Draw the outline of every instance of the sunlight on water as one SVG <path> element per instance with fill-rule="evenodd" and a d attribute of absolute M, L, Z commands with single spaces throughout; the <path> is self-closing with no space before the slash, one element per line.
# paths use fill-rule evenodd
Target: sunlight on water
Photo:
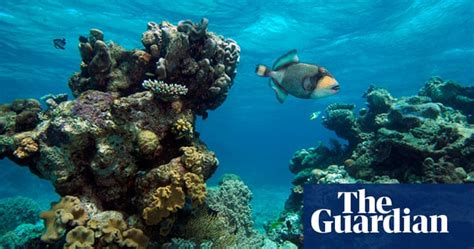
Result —
<path fill-rule="evenodd" d="M 204 17 L 209 18 L 209 31 L 234 40 L 240 45 L 241 53 L 237 76 L 224 104 L 214 111 L 210 111 L 207 120 L 198 119 L 196 131 L 211 150 L 215 151 L 220 163 L 218 170 L 209 181 L 210 185 L 216 184 L 224 173 L 237 173 L 255 190 L 258 196 L 272 195 L 282 203 L 290 191 L 292 175 L 287 168 L 295 150 L 314 146 L 320 141 L 328 142 L 337 136 L 321 124 L 321 118 L 309 121 L 309 114 L 320 111 L 323 117 L 326 106 L 336 102 L 356 104 L 357 109 L 367 106 L 362 96 L 371 84 L 388 89 L 395 98 L 416 94 L 430 77 L 436 75 L 467 85 L 474 83 L 474 0 L 331 1 L 297 0 L 286 1 L 240 0 L 155 1 L 149 0 L 123 1 L 98 1 L 94 0 L 72 1 L 26 1 L 4 0 L 0 2 L 0 103 L 10 102 L 17 98 L 38 98 L 49 93 L 70 93 L 68 81 L 72 74 L 80 70 L 81 57 L 78 47 L 78 36 L 87 37 L 91 28 L 98 28 L 104 32 L 106 41 L 113 42 L 127 49 L 143 49 L 141 39 L 149 21 L 159 23 L 165 20 L 176 25 L 181 20 L 190 19 L 197 23 Z M 255 76 L 255 65 L 260 64 L 271 66 L 278 57 L 295 48 L 302 62 L 321 65 L 328 69 L 341 85 L 341 90 L 337 95 L 318 100 L 302 100 L 290 96 L 284 104 L 277 102 L 274 91 L 268 86 L 268 80 Z M 56 197 L 50 184 L 28 175 L 27 168 L 16 167 L 9 161 L 3 159 L 0 163 L 0 197 L 24 194 L 48 200 Z M 54 49 L 53 39 L 66 39 L 65 49 Z M 256 203 L 260 210 L 265 209 L 263 203 Z M 47 193 L 41 197 L 38 192 Z"/>

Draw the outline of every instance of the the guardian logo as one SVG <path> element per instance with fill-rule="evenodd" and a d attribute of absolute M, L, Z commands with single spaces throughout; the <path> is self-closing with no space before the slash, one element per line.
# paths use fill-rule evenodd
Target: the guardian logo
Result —
<path fill-rule="evenodd" d="M 366 189 L 360 189 L 353 192 L 337 192 L 337 199 L 343 202 L 343 210 L 341 214 L 336 214 L 332 213 L 331 209 L 319 209 L 313 212 L 311 216 L 311 227 L 316 233 L 323 234 L 331 233 L 346 234 L 360 234 L 383 233 L 395 234 L 402 233 L 425 234 L 449 233 L 447 215 L 412 215 L 410 208 L 392 208 L 392 199 L 386 195 L 379 198 L 372 196 L 366 196 Z M 358 204 L 355 209 L 353 204 Z"/>

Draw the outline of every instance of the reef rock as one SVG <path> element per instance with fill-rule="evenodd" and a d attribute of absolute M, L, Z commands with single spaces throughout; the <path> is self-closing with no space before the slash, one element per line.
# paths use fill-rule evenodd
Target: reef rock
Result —
<path fill-rule="evenodd" d="M 461 168 L 466 172 L 474 171 L 474 126 L 467 122 L 467 117 L 460 111 L 447 106 L 423 95 L 419 96 L 403 97 L 397 99 L 386 97 L 390 101 L 380 101 L 373 105 L 369 105 L 369 109 L 357 119 L 354 125 L 361 127 L 361 141 L 352 140 L 356 145 L 350 155 L 351 165 L 347 169 L 353 177 L 369 180 L 375 176 L 386 175 L 403 183 L 431 182 L 436 183 L 450 183 L 463 182 L 455 169 Z M 365 97 L 373 95 L 376 91 L 387 97 L 388 91 L 378 88 L 370 88 Z M 347 128 L 345 126 L 326 126 L 340 133 Z M 423 89 L 433 87 L 431 81 Z M 446 175 L 445 177 L 436 177 L 441 174 Z M 438 161 L 444 166 L 439 167 Z"/>
<path fill-rule="evenodd" d="M 288 240 L 302 247 L 303 230 L 300 226 L 303 204 L 303 184 L 381 183 L 386 184 L 409 183 L 472 183 L 474 174 L 474 127 L 469 121 L 473 109 L 470 105 L 472 96 L 472 87 L 463 87 L 451 81 L 444 81 L 439 78 L 433 78 L 425 85 L 417 96 L 395 98 L 385 89 L 371 86 L 363 96 L 367 101 L 367 108 L 361 108 L 356 116 L 354 105 L 339 103 L 328 105 L 322 124 L 348 142 L 348 147 L 335 146 L 327 147 L 321 144 L 314 148 L 303 149 L 296 152 L 290 163 L 290 171 L 295 174 L 292 191 L 279 218 L 267 224 L 266 229 L 268 236 L 275 241 L 283 241 Z"/>
<path fill-rule="evenodd" d="M 451 107 L 460 111 L 467 116 L 469 122 L 472 123 L 474 122 L 474 86 L 463 86 L 453 81 L 445 81 L 439 77 L 432 77 L 419 92 L 419 96 L 425 96 L 430 97 L 433 102 L 439 102 L 447 106 Z"/>

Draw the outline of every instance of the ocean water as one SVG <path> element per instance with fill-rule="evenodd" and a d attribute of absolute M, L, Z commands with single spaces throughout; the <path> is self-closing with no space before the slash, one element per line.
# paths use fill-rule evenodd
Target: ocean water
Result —
<path fill-rule="evenodd" d="M 105 32 L 105 40 L 111 40 L 129 49 L 143 47 L 140 40 L 148 21 L 160 22 L 165 19 L 175 24 L 182 19 L 190 19 L 196 22 L 205 17 L 209 19 L 209 30 L 236 40 L 241 48 L 241 57 L 237 75 L 227 101 L 218 109 L 209 113 L 209 119 L 198 121 L 197 130 L 210 149 L 216 152 L 220 162 L 220 167 L 209 183 L 214 185 L 223 173 L 237 173 L 254 190 L 256 211 L 262 212 L 268 200 L 278 200 L 275 205 L 282 206 L 291 185 L 291 175 L 288 169 L 288 162 L 296 150 L 314 145 L 319 141 L 328 141 L 336 136 L 321 125 L 320 120 L 310 121 L 309 116 L 312 112 L 323 111 L 327 105 L 337 102 L 353 103 L 360 107 L 365 105 L 361 96 L 371 83 L 386 88 L 396 97 L 415 94 L 429 77 L 436 75 L 465 84 L 474 83 L 474 0 L 327 1 L 305 0 L 277 1 L 242 0 L 154 1 L 147 0 L 133 1 L 57 1 L 45 0 L 39 1 L 1 0 L 0 7 L 0 102 L 9 102 L 17 98 L 38 98 L 49 93 L 70 93 L 66 82 L 72 73 L 79 70 L 80 57 L 77 45 L 78 35 L 87 35 L 90 28 L 97 28 Z M 275 59 L 291 49 L 298 49 L 300 60 L 325 66 L 342 85 L 339 95 L 319 100 L 303 100 L 290 97 L 285 104 L 278 103 L 266 80 L 255 76 L 255 64 L 271 65 Z M 35 177 L 26 168 L 18 167 L 4 158 L 0 163 L 0 197 L 20 195 L 33 197 L 44 202 L 57 199 L 50 184 Z M 67 38 L 66 50 L 55 49 L 52 44 L 54 38 Z"/>

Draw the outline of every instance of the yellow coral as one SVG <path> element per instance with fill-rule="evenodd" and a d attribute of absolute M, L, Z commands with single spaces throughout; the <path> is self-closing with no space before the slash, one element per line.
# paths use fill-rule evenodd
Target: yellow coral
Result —
<path fill-rule="evenodd" d="M 171 170 L 169 174 L 169 177 L 172 184 L 177 185 L 181 185 L 182 177 L 181 173 L 176 170 Z"/>
<path fill-rule="evenodd" d="M 85 224 L 89 218 L 87 213 L 80 202 L 79 198 L 72 196 L 66 196 L 61 198 L 60 202 L 52 204 L 51 210 L 40 213 L 40 218 L 44 220 L 45 225 L 46 229 L 44 233 L 40 239 L 46 242 L 51 243 L 57 240 L 59 240 L 66 230 L 66 226 L 81 226 Z"/>
<path fill-rule="evenodd" d="M 184 118 L 180 118 L 174 123 L 172 128 L 172 132 L 177 135 L 177 138 L 181 138 L 185 137 L 192 138 L 194 130 L 192 123 L 187 120 Z"/>
<path fill-rule="evenodd" d="M 130 248 L 143 249 L 147 248 L 147 246 L 149 242 L 149 237 L 145 236 L 142 230 L 134 228 L 132 228 L 122 233 L 123 234 L 124 240 L 123 239 L 122 247 Z"/>
<path fill-rule="evenodd" d="M 26 158 L 30 156 L 38 151 L 39 147 L 35 140 L 32 140 L 34 139 L 30 137 L 26 137 L 21 140 L 20 144 L 14 152 L 13 154 L 17 157 L 17 158 L 22 159 Z"/>
<path fill-rule="evenodd" d="M 185 203 L 185 195 L 181 187 L 172 184 L 165 187 L 158 187 L 155 191 L 153 195 L 153 201 L 150 206 L 145 208 L 143 211 L 143 217 L 147 225 L 155 225 L 159 223 L 162 219 L 168 217 L 172 213 L 183 207 Z"/>
<path fill-rule="evenodd" d="M 145 248 L 149 240 L 143 233 L 140 229 L 132 228 L 127 230 L 127 223 L 123 219 L 122 215 L 112 215 L 112 213 L 107 214 L 109 215 L 96 216 L 91 219 L 87 224 L 90 229 L 94 230 L 96 239 L 98 237 L 98 242 L 95 248 L 123 248 L 125 245 L 128 248 Z M 108 212 L 116 212 L 114 211 L 105 211 Z"/>
<path fill-rule="evenodd" d="M 123 231 L 127 228 L 127 224 L 122 220 L 114 219 L 112 219 L 108 220 L 108 224 L 102 228 L 102 232 L 101 241 L 102 241 L 108 244 L 113 243 L 120 243 L 123 241 L 122 232 Z"/>
<path fill-rule="evenodd" d="M 83 226 L 78 226 L 73 229 L 67 233 L 66 238 L 66 243 L 64 246 L 65 249 L 93 249 L 94 241 L 94 232 L 91 230 Z"/>
<path fill-rule="evenodd" d="M 138 146 L 139 149 L 141 154 L 145 156 L 152 156 L 155 152 L 157 149 L 159 145 L 159 139 L 157 135 L 153 132 L 148 130 L 144 130 L 139 132 L 137 140 Z"/>
<path fill-rule="evenodd" d="M 206 195 L 206 185 L 202 177 L 197 175 L 189 172 L 184 175 L 184 182 L 187 190 L 187 194 L 192 198 L 193 202 L 193 204 L 200 204 L 204 202 Z"/>
<path fill-rule="evenodd" d="M 177 114 L 181 113 L 183 108 L 183 102 L 180 100 L 176 100 L 172 102 L 171 105 L 172 110 Z"/>
<path fill-rule="evenodd" d="M 181 151 L 183 152 L 182 161 L 184 163 L 185 167 L 194 173 L 200 174 L 202 171 L 203 160 L 204 158 L 203 154 L 198 151 L 196 147 L 192 146 L 190 147 L 181 147 Z"/>

